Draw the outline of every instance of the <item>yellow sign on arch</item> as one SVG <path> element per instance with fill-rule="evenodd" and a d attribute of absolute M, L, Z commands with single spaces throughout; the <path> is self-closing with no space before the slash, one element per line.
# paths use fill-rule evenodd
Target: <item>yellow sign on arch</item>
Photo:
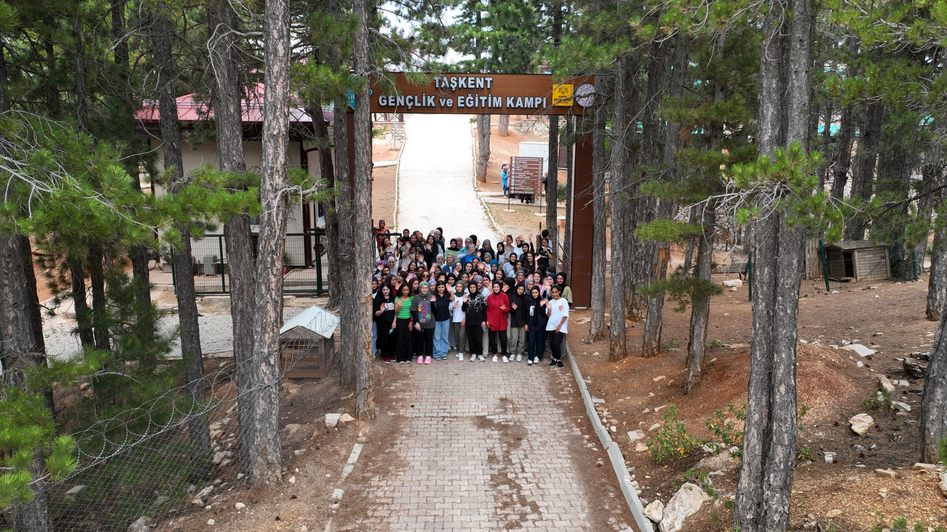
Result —
<path fill-rule="evenodd" d="M 554 84 L 552 94 L 553 105 L 563 107 L 572 107 L 574 104 L 573 96 L 574 88 L 573 84 Z"/>

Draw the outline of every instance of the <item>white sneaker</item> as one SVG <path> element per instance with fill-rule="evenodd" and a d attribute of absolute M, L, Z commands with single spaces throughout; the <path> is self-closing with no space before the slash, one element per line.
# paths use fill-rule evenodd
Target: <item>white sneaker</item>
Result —
<path fill-rule="evenodd" d="M 481 362 L 486 360 L 486 357 L 483 355 L 479 355 L 479 359 Z"/>
<path fill-rule="evenodd" d="M 497 355 L 495 355 L 492 357 L 492 361 L 494 362 L 498 362 L 498 358 Z"/>
<path fill-rule="evenodd" d="M 505 363 L 509 362 L 509 360 L 507 356 L 503 356 L 502 359 L 503 362 Z"/>
<path fill-rule="evenodd" d="M 522 355 L 520 354 L 516 356 L 516 361 L 518 362 L 522 361 Z"/>
<path fill-rule="evenodd" d="M 459 361 L 463 361 L 464 359 L 464 354 L 462 353 L 458 353 L 458 357 Z"/>
<path fill-rule="evenodd" d="M 532 365 L 533 363 L 532 359 L 528 359 L 527 362 L 528 365 Z"/>

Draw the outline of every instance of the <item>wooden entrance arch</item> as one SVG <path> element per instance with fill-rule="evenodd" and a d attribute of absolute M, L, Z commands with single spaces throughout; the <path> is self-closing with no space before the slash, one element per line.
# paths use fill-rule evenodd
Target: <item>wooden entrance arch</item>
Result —
<path fill-rule="evenodd" d="M 594 77 L 577 77 L 556 84 L 551 75 L 465 74 L 447 74 L 427 76 L 394 73 L 375 82 L 370 99 L 370 113 L 476 114 L 539 115 L 573 115 L 581 119 L 592 102 L 594 90 Z M 572 250 L 570 280 L 574 305 L 578 307 L 589 307 L 591 300 L 591 279 L 593 234 L 592 181 L 592 135 L 584 135 L 574 145 L 573 189 L 567 192 L 572 195 Z M 349 150 L 350 168 L 354 168 L 354 134 L 353 113 L 348 113 Z"/>

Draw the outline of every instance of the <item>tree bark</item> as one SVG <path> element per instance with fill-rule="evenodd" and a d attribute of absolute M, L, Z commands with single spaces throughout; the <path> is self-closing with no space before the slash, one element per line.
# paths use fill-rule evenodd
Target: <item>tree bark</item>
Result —
<path fill-rule="evenodd" d="M 573 139 L 575 122 L 573 115 L 566 115 L 566 130 L 565 135 L 568 140 L 566 162 L 567 166 L 566 197 L 564 228 L 564 233 L 562 238 L 563 248 L 560 270 L 567 273 L 571 273 L 572 240 L 573 206 L 574 188 L 573 179 L 573 165 L 574 143 Z"/>
<path fill-rule="evenodd" d="M 942 226 L 935 231 L 934 239 L 931 254 L 931 266 L 929 280 L 929 289 L 927 298 L 926 313 L 927 320 L 939 321 L 944 313 L 947 305 L 947 226 Z"/>
<path fill-rule="evenodd" d="M 254 411 L 250 454 L 252 461 L 248 474 L 251 485 L 274 485 L 281 480 L 281 454 L 279 440 L 280 351 L 279 330 L 282 312 L 283 268 L 289 185 L 287 174 L 289 109 L 290 95 L 290 0 L 268 0 L 265 5 L 264 38 L 265 85 L 262 154 L 260 233 L 255 292 L 257 307 L 253 323 L 253 359 L 252 370 Z"/>
<path fill-rule="evenodd" d="M 854 106 L 850 104 L 844 107 L 841 114 L 840 125 L 835 152 L 832 159 L 832 170 L 833 180 L 831 192 L 831 196 L 836 199 L 843 199 L 844 189 L 847 182 L 851 163 L 855 124 L 854 115 Z"/>
<path fill-rule="evenodd" d="M 782 205 L 763 205 L 762 215 L 754 225 L 756 235 L 753 296 L 750 374 L 742 459 L 735 502 L 734 525 L 744 532 L 787 530 L 796 451 L 797 426 L 796 359 L 798 296 L 801 279 L 804 233 L 802 226 L 788 227 Z M 790 0 L 787 13 L 782 11 L 780 2 L 771 1 L 763 25 L 760 65 L 759 155 L 772 157 L 777 146 L 798 142 L 804 150 L 808 148 L 809 112 L 811 101 L 811 38 L 814 10 L 812 0 Z M 786 14 L 788 27 L 781 27 L 780 18 Z M 788 30 L 787 43 L 783 42 L 783 30 Z M 779 83 L 782 76 L 787 84 Z M 783 46 L 789 46 L 784 55 Z"/>
<path fill-rule="evenodd" d="M 253 404 L 249 393 L 252 383 L 250 368 L 253 352 L 253 318 L 255 311 L 254 286 L 255 269 L 250 217 L 245 208 L 243 213 L 234 216 L 225 223 L 224 227 L 229 273 L 232 324 L 234 333 L 233 342 L 240 442 L 240 465 L 247 472 L 253 463 L 249 451 L 251 446 L 246 428 L 253 426 Z M 207 8 L 210 55 L 213 79 L 212 103 L 214 111 L 219 171 L 241 175 L 247 171 L 243 144 L 243 126 L 241 112 L 241 89 L 234 50 L 237 41 L 231 32 L 237 30 L 236 15 L 229 2 L 220 1 L 210 4 Z M 244 190 L 243 186 L 236 184 L 236 190 Z"/>
<path fill-rule="evenodd" d="M 29 241 L 20 236 L 1 233 L 0 238 L 0 293 L 5 294 L 0 300 L 0 359 L 2 363 L 4 384 L 8 386 L 22 386 L 26 368 L 46 364 L 45 350 L 42 344 L 37 343 L 28 276 L 25 269 L 27 265 L 32 269 Z M 29 468 L 34 483 L 31 487 L 34 495 L 32 501 L 14 507 L 12 513 L 14 528 L 19 531 L 38 532 L 52 531 L 47 481 L 43 480 L 45 469 L 41 453 L 38 449 Z"/>
<path fill-rule="evenodd" d="M 354 264 L 355 232 L 353 218 L 353 196 L 351 168 L 348 152 L 348 130 L 350 126 L 346 111 L 339 112 L 340 108 L 347 109 L 344 103 L 337 103 L 335 124 L 336 138 L 336 179 L 340 244 L 339 264 L 341 289 L 340 298 L 340 384 L 343 389 L 349 389 L 355 386 L 355 367 L 354 362 L 360 348 L 359 311 L 359 302 L 357 298 L 356 273 L 354 268 L 341 268 L 341 264 Z M 339 145 L 344 145 L 343 150 L 339 150 Z M 343 139 L 338 137 L 344 133 Z"/>
<path fill-rule="evenodd" d="M 104 260 L 101 243 L 91 242 L 89 246 L 88 263 L 89 261 L 90 283 L 92 291 L 92 319 L 94 343 L 96 349 L 104 351 L 110 351 L 110 341 L 108 329 L 107 304 L 105 293 Z"/>
<path fill-rule="evenodd" d="M 353 264 L 355 272 L 371 272 L 375 244 L 374 237 L 368 229 L 372 227 L 371 211 L 372 169 L 372 140 L 370 106 L 371 59 L 369 45 L 369 17 L 375 8 L 372 0 L 354 0 L 353 12 L 359 18 L 354 43 L 355 75 L 364 81 L 364 86 L 355 96 L 354 132 L 355 136 L 353 231 L 355 260 Z M 375 416 L 373 375 L 372 328 L 372 311 L 371 288 L 367 277 L 356 274 L 355 295 L 358 306 L 358 342 L 356 356 L 353 362 L 356 385 L 356 416 L 363 420 L 372 420 Z"/>
<path fill-rule="evenodd" d="M 947 437 L 947 337 L 944 333 L 947 325 L 947 312 L 941 312 L 941 317 L 934 345 L 931 350 L 922 399 L 920 422 L 920 461 L 928 463 L 939 463 L 939 450 L 940 442 Z M 944 254 L 941 250 L 941 262 L 944 258 Z"/>
<path fill-rule="evenodd" d="M 510 115 L 499 115 L 498 124 L 498 134 L 502 137 L 507 137 L 509 134 L 509 127 Z"/>
<path fill-rule="evenodd" d="M 549 267 L 552 271 L 557 269 L 558 244 L 557 231 L 558 199 L 558 162 L 559 140 L 559 115 L 549 115 L 548 162 L 545 190 L 546 204 L 545 229 L 548 230 L 550 244 L 552 248 L 549 259 Z"/>
<path fill-rule="evenodd" d="M 883 103 L 871 103 L 865 111 L 865 124 L 860 133 L 856 155 L 855 167 L 852 179 L 851 197 L 859 199 L 866 202 L 871 198 L 880 143 L 885 114 Z M 860 240 L 864 239 L 867 222 L 859 216 L 846 227 L 845 238 L 849 240 Z"/>
<path fill-rule="evenodd" d="M 476 176 L 477 181 L 486 183 L 487 166 L 491 155 L 490 140 L 491 115 L 477 115 L 477 144 L 478 150 Z"/>
<path fill-rule="evenodd" d="M 688 373 L 685 383 L 685 394 L 691 393 L 700 380 L 706 346 L 707 330 L 709 321 L 711 293 L 704 287 L 700 287 L 697 292 L 692 295 L 688 350 Z M 704 207 L 702 215 L 702 222 L 703 232 L 699 239 L 697 261 L 697 273 L 696 277 L 699 282 L 711 283 L 711 276 L 716 204 L 711 201 Z"/>
<path fill-rule="evenodd" d="M 607 217 L 605 173 L 606 166 L 605 139 L 606 111 L 603 94 L 599 91 L 595 96 L 594 106 L 592 111 L 593 129 L 593 215 L 592 280 L 590 307 L 591 315 L 588 343 L 598 342 L 605 335 L 606 281 L 607 256 L 606 252 L 607 242 L 606 233 L 608 229 Z M 606 81 L 602 75 L 596 78 L 596 87 L 604 86 Z"/>
<path fill-rule="evenodd" d="M 614 110 L 612 124 L 613 136 L 610 163 L 611 242 L 610 329 L 609 360 L 616 361 L 626 356 L 625 291 L 626 273 L 629 269 L 626 263 L 625 235 L 628 205 L 627 197 L 629 148 L 634 131 L 634 121 L 629 119 L 628 102 L 634 81 L 632 59 L 626 56 L 616 60 L 613 98 Z"/>
<path fill-rule="evenodd" d="M 156 66 L 159 97 L 159 111 L 165 171 L 171 173 L 169 192 L 173 194 L 178 192 L 185 182 L 174 82 L 176 77 L 171 44 L 171 24 L 163 14 L 152 13 L 152 52 Z M 181 345 L 188 396 L 195 402 L 203 402 L 205 398 L 205 385 L 197 307 L 195 297 L 190 234 L 186 227 L 179 226 L 181 242 L 174 248 L 174 278 L 181 330 Z M 189 422 L 189 431 L 196 461 L 205 462 L 209 459 L 211 448 L 208 422 L 206 417 L 192 417 Z"/>
<path fill-rule="evenodd" d="M 312 112 L 315 122 L 314 127 L 319 156 L 320 170 L 320 177 L 326 181 L 326 188 L 332 196 L 321 205 L 325 211 L 326 249 L 326 260 L 328 264 L 327 287 L 331 306 L 337 306 L 341 290 L 339 266 L 339 228 L 337 215 L 336 200 L 334 192 L 336 183 L 334 163 L 332 157 L 332 143 L 328 136 L 328 131 L 321 105 L 317 104 L 312 106 Z"/>
<path fill-rule="evenodd" d="M 87 296 L 87 292 L 82 265 L 81 259 L 75 258 L 70 258 L 70 276 L 72 297 L 76 316 L 78 335 L 80 342 L 83 347 L 94 347 L 95 342 L 92 325 L 91 312 L 88 305 Z"/>

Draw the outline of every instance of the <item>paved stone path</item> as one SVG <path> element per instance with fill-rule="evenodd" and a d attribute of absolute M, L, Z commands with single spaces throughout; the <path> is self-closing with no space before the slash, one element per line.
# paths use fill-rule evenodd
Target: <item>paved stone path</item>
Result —
<path fill-rule="evenodd" d="M 413 115 L 406 122 L 407 140 L 401 158 L 398 183 L 399 189 L 398 210 L 396 224 L 399 231 L 405 228 L 422 231 L 425 235 L 435 227 L 443 227 L 447 241 L 453 237 L 475 234 L 481 239 L 488 238 L 496 242 L 496 233 L 488 219 L 473 188 L 473 158 L 470 115 Z"/>
<path fill-rule="evenodd" d="M 579 398 L 570 370 L 552 370 L 544 364 L 532 367 L 522 363 L 461 362 L 451 356 L 448 361 L 424 365 L 386 365 L 394 374 L 386 378 L 393 395 L 379 409 L 402 422 L 401 436 L 394 442 L 374 441 L 370 434 L 366 439 L 366 451 L 373 446 L 389 447 L 388 451 L 358 465 L 367 469 L 353 475 L 369 485 L 360 492 L 344 494 L 351 509 L 338 516 L 336 530 L 411 531 L 459 531 L 524 529 L 540 531 L 628 531 L 625 521 L 630 515 L 620 496 L 591 501 L 593 490 L 580 468 L 594 458 L 591 449 L 567 409 Z M 594 483 L 614 484 L 610 468 L 591 468 Z"/>

